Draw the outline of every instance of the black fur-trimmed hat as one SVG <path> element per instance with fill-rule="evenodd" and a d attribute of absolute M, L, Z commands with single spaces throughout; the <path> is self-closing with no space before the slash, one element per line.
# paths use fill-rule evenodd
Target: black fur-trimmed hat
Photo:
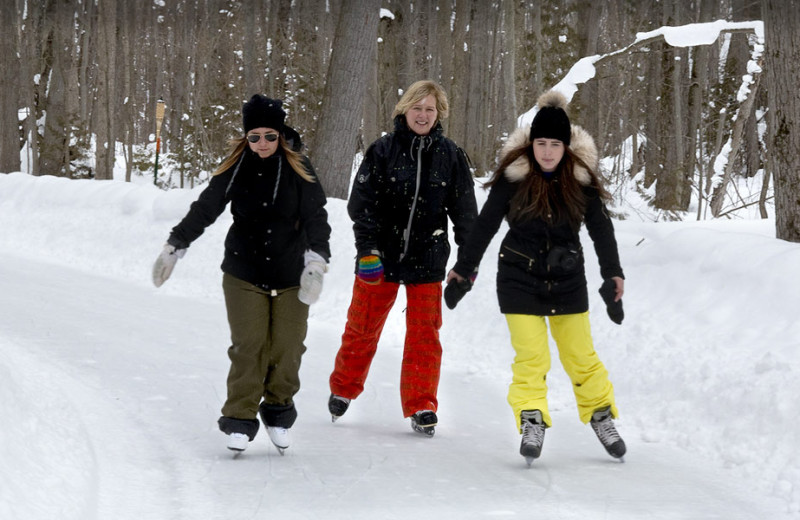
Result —
<path fill-rule="evenodd" d="M 282 108 L 282 100 L 269 98 L 259 94 L 254 94 L 249 101 L 244 104 L 242 109 L 243 119 L 243 125 L 245 133 L 253 129 L 262 127 L 276 129 L 279 133 L 283 130 L 286 113 Z"/>
<path fill-rule="evenodd" d="M 571 126 L 569 118 L 566 112 L 567 105 L 567 101 L 564 95 L 557 91 L 551 90 L 540 96 L 537 102 L 539 109 L 534 118 L 531 125 L 530 140 L 532 141 L 537 138 L 543 138 L 558 139 L 568 146 L 570 144 L 571 130 Z"/>

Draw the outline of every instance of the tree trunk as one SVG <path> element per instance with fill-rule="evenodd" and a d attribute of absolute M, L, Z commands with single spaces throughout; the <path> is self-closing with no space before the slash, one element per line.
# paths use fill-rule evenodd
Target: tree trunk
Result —
<path fill-rule="evenodd" d="M 499 26 L 501 33 L 501 43 L 500 47 L 502 54 L 500 62 L 501 69 L 500 78 L 500 85 L 499 106 L 493 122 L 496 129 L 496 136 L 509 135 L 516 128 L 516 119 L 518 115 L 515 80 L 516 76 L 515 61 L 516 63 L 515 6 L 513 0 L 501 0 L 501 14 Z"/>
<path fill-rule="evenodd" d="M 762 74 L 758 73 L 754 75 L 754 81 L 749 86 L 749 93 L 737 112 L 732 131 L 731 140 L 731 147 L 723 176 L 714 189 L 710 205 L 713 217 L 719 216 L 723 205 L 727 186 L 732 176 L 733 169 L 737 162 L 738 152 L 742 145 L 744 134 L 744 130 L 747 117 L 752 111 L 753 105 L 758 92 L 761 75 Z"/>
<path fill-rule="evenodd" d="M 775 124 L 771 131 L 772 141 L 768 151 L 774 161 L 774 183 L 776 214 L 776 238 L 800 243 L 800 100 L 797 95 L 797 87 L 800 83 L 800 33 L 797 29 L 800 25 L 800 0 L 763 0 L 762 6 L 765 29 L 765 64 L 769 112 L 774 113 Z"/>
<path fill-rule="evenodd" d="M 659 103 L 663 81 L 661 51 L 664 43 L 656 42 L 651 45 L 651 52 L 646 56 L 647 69 L 646 73 L 648 78 L 647 87 L 647 105 L 654 108 L 647 111 L 644 129 L 646 139 L 645 160 L 645 172 L 644 185 L 649 189 L 659 177 L 663 167 L 663 159 L 661 143 L 661 129 Z"/>
<path fill-rule="evenodd" d="M 457 143 L 462 144 L 465 137 L 468 100 L 467 91 L 468 86 L 466 76 L 468 54 L 463 47 L 468 37 L 466 27 L 470 25 L 470 2 L 465 0 L 457 1 L 454 20 L 453 43 L 453 77 L 450 85 L 450 89 L 447 93 L 450 101 L 450 112 L 447 136 Z"/>
<path fill-rule="evenodd" d="M 331 197 L 346 199 L 348 193 L 354 154 L 357 148 L 357 138 L 362 116 L 359 103 L 352 102 L 363 98 L 371 61 L 374 57 L 380 4 L 379 0 L 344 0 L 337 25 L 330 66 L 314 148 L 311 152 L 311 157 L 327 195 Z"/>
<path fill-rule="evenodd" d="M 464 140 L 461 145 L 472 159 L 476 170 L 475 175 L 479 177 L 483 176 L 491 169 L 486 158 L 486 126 L 486 102 L 481 95 L 488 83 L 489 73 L 487 66 L 489 59 L 488 31 L 490 22 L 492 9 L 490 3 L 474 2 L 472 6 L 472 12 L 470 17 L 468 43 L 469 47 L 468 60 L 468 78 L 467 91 L 466 120 Z"/>
<path fill-rule="evenodd" d="M 115 156 L 116 130 L 116 103 L 118 95 L 116 91 L 116 29 L 117 25 L 116 12 L 116 0 L 104 0 L 98 6 L 98 17 L 97 38 L 98 52 L 97 56 L 98 66 L 97 70 L 98 80 L 96 93 L 95 114 L 96 154 L 95 179 L 100 180 L 108 180 L 113 179 Z"/>
<path fill-rule="evenodd" d="M 17 31 L 16 14 L 13 1 L 0 2 L 0 31 L 4 35 L 0 40 L 0 68 L 3 72 L 0 76 L 0 90 L 3 94 L 0 104 L 0 173 L 6 173 L 20 170 L 20 139 L 18 113 L 19 105 L 19 91 L 16 86 L 17 80 L 20 76 L 19 58 L 16 47 L 16 35 Z"/>
<path fill-rule="evenodd" d="M 73 25 L 74 11 L 68 2 L 56 2 L 47 13 L 48 46 L 44 53 L 50 60 L 50 76 L 45 82 L 47 86 L 45 104 L 47 108 L 41 152 L 41 167 L 44 173 L 48 175 L 71 177 L 72 171 L 70 147 L 74 128 L 77 122 L 78 79 L 74 59 L 76 52 Z"/>
<path fill-rule="evenodd" d="M 28 17 L 23 31 L 21 27 L 17 27 L 14 33 L 19 46 L 20 64 L 20 81 L 18 89 L 22 98 L 22 107 L 27 111 L 27 116 L 22 122 L 24 138 L 28 146 L 28 158 L 27 171 L 32 175 L 37 176 L 41 174 L 39 163 L 40 136 L 38 132 L 37 121 L 41 116 L 42 107 L 39 101 L 44 95 L 41 85 L 43 81 L 35 79 L 43 72 L 44 62 L 42 56 L 40 39 L 42 30 L 44 5 L 34 2 L 29 5 Z"/>
<path fill-rule="evenodd" d="M 380 90 L 380 82 L 378 76 L 379 61 L 378 56 L 378 49 L 376 44 L 374 55 L 368 68 L 366 92 L 364 97 L 363 116 L 363 122 L 357 149 L 360 152 L 364 152 L 371 142 L 379 137 L 385 120 L 382 109 Z"/>
<path fill-rule="evenodd" d="M 697 169 L 702 170 L 699 166 L 697 159 L 697 151 L 700 146 L 700 126 L 702 121 L 704 102 L 703 96 L 708 89 L 708 62 L 710 55 L 709 46 L 701 46 L 695 49 L 692 63 L 691 82 L 689 89 L 689 98 L 687 132 L 686 170 L 690 175 L 694 175 Z M 703 198 L 702 185 L 703 181 L 702 172 L 698 172 L 698 187 L 697 194 L 698 212 Z"/>

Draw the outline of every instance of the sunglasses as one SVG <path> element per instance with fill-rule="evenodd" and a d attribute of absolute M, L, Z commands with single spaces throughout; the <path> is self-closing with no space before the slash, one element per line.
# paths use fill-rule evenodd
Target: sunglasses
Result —
<path fill-rule="evenodd" d="M 261 134 L 247 134 L 247 140 L 251 143 L 255 143 L 259 142 L 262 136 Z M 278 134 L 274 133 L 263 134 L 264 139 L 269 142 L 275 142 L 278 138 Z"/>

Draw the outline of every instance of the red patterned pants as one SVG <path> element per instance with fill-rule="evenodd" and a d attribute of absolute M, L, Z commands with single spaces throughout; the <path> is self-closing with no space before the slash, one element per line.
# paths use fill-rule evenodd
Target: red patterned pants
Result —
<path fill-rule="evenodd" d="M 407 285 L 406 333 L 401 371 L 400 391 L 404 418 L 420 410 L 438 410 L 437 392 L 440 373 L 442 348 L 439 339 L 439 330 L 442 324 L 441 302 L 442 298 L 442 283 Z M 396 299 L 400 284 L 385 281 L 377 285 L 368 285 L 356 277 L 345 330 L 330 379 L 330 386 L 332 393 L 351 399 L 358 397 L 364 389 L 364 383 L 377 348 L 377 344 L 389 313 Z"/>

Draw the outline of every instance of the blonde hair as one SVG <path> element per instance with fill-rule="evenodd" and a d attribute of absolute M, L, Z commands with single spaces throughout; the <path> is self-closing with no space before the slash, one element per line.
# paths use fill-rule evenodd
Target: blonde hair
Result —
<path fill-rule="evenodd" d="M 315 182 L 315 178 L 311 174 L 301 154 L 291 149 L 282 134 L 279 134 L 279 145 L 291 167 L 300 177 L 309 182 Z M 230 140 L 231 150 L 228 156 L 212 174 L 212 176 L 218 175 L 232 167 L 238 162 L 245 151 L 247 146 L 247 137 L 241 137 Z"/>
<path fill-rule="evenodd" d="M 429 80 L 421 80 L 414 83 L 409 87 L 395 106 L 392 116 L 393 120 L 397 115 L 404 115 L 412 106 L 420 101 L 427 96 L 432 95 L 436 102 L 436 108 L 438 113 L 437 120 L 443 120 L 447 118 L 449 113 L 449 105 L 447 95 L 441 86 L 436 82 Z"/>

